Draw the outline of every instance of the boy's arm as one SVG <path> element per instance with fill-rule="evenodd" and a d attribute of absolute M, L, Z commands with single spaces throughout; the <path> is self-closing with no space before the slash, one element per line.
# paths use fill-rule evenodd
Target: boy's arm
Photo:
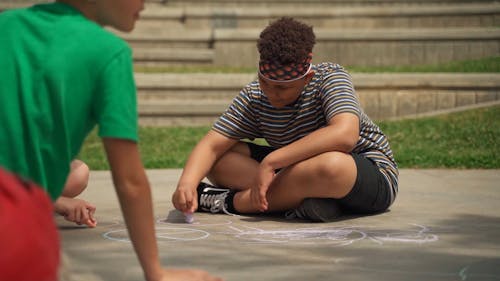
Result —
<path fill-rule="evenodd" d="M 341 113 L 331 118 L 329 124 L 290 144 L 275 151 L 267 156 L 263 161 L 266 165 L 270 165 L 273 169 L 277 169 L 285 167 L 322 153 L 333 151 L 338 151 L 348 153 L 352 151 L 356 145 L 359 138 L 359 117 L 351 113 Z"/>
<path fill-rule="evenodd" d="M 161 275 L 161 269 L 154 230 L 154 219 L 152 205 L 152 200 L 150 187 L 140 156 L 137 143 L 127 140 L 107 138 L 103 138 L 104 146 L 110 166 L 113 180 L 116 191 L 127 227 L 129 235 L 141 265 L 148 280 L 154 280 L 156 276 Z"/>
<path fill-rule="evenodd" d="M 163 269 L 160 263 L 154 228 L 154 219 L 150 186 L 141 160 L 139 151 L 136 143 L 131 141 L 118 139 L 106 138 L 102 138 L 112 173 L 113 180 L 129 235 L 147 280 L 154 281 L 222 281 L 222 279 L 212 276 L 203 270 L 183 269 Z"/>
<path fill-rule="evenodd" d="M 197 209 L 198 205 L 196 189 L 199 183 L 208 173 L 218 159 L 227 151 L 239 141 L 237 140 L 229 138 L 215 131 L 211 130 L 201 139 L 192 151 L 183 170 L 181 177 L 178 183 L 177 188 L 172 197 L 172 200 L 175 208 L 183 212 L 187 212 L 192 213 Z"/>
<path fill-rule="evenodd" d="M 259 175 L 257 183 L 253 190 L 251 195 L 253 204 L 262 211 L 267 210 L 268 204 L 266 196 L 268 188 L 274 177 L 275 170 L 280 169 L 309 158 L 330 151 L 338 151 L 348 153 L 354 148 L 359 138 L 359 117 L 351 113 L 341 113 L 331 118 L 329 124 L 290 144 L 274 151 L 265 157 L 259 166 Z"/>

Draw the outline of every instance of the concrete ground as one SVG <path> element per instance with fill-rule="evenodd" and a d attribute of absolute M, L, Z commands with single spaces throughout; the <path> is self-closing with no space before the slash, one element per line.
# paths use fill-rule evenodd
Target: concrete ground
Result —
<path fill-rule="evenodd" d="M 193 224 L 184 224 L 182 215 L 173 209 L 170 198 L 182 170 L 148 170 L 152 185 L 155 205 L 157 235 L 163 264 L 172 267 L 193 267 L 207 270 L 230 281 L 251 280 L 285 280 L 290 281 L 301 280 L 428 280 L 500 280 L 500 170 L 424 170 L 402 169 L 400 176 L 400 194 L 389 212 L 374 216 L 354 217 L 331 223 L 309 223 L 301 221 L 288 221 L 272 216 L 260 217 L 197 213 Z M 65 280 L 79 281 L 118 280 L 122 281 L 143 280 L 142 273 L 128 238 L 108 171 L 92 172 L 89 188 L 81 197 L 97 205 L 98 228 L 92 229 L 73 225 L 58 217 L 57 222 L 61 233 L 65 259 Z"/>

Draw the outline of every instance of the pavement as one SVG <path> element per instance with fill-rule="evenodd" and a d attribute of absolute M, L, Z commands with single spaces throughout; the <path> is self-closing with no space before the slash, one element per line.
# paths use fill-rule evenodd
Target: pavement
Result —
<path fill-rule="evenodd" d="M 153 190 L 157 238 L 163 265 L 170 267 L 190 267 L 204 269 L 229 281 L 252 280 L 268 281 L 323 280 L 403 280 L 408 281 L 419 280 L 500 280 L 500 170 L 439 170 L 401 169 L 400 174 L 400 192 L 390 211 L 374 216 L 349 217 L 332 223 L 310 223 L 302 221 L 288 221 L 276 216 L 230 216 L 222 214 L 196 213 L 193 225 L 185 223 L 181 214 L 174 210 L 170 199 L 180 175 L 181 169 L 147 170 Z M 67 281 L 128 281 L 143 280 L 142 272 L 128 238 L 112 183 L 109 171 L 96 171 L 91 174 L 90 185 L 81 197 L 95 204 L 97 208 L 98 227 L 93 229 L 74 225 L 56 217 L 62 240 L 64 262 L 62 280 Z"/>

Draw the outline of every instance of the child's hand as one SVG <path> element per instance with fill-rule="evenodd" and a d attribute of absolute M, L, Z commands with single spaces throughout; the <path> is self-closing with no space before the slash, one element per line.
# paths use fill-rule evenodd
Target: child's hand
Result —
<path fill-rule="evenodd" d="M 223 281 L 221 278 L 213 276 L 206 272 L 201 270 L 187 269 L 164 269 L 162 273 L 164 275 L 158 280 L 163 281 Z"/>
<path fill-rule="evenodd" d="M 263 161 L 259 167 L 258 178 L 256 184 L 254 184 L 251 190 L 250 196 L 253 204 L 258 210 L 263 212 L 268 209 L 268 202 L 266 196 L 268 189 L 274 178 L 275 172 L 273 168 L 264 164 Z"/>
<path fill-rule="evenodd" d="M 197 196 L 196 186 L 193 187 L 185 185 L 179 185 L 176 190 L 172 196 L 172 202 L 175 208 L 180 211 L 184 213 L 194 213 L 198 207 L 198 203 Z"/>
<path fill-rule="evenodd" d="M 80 225 L 84 224 L 92 228 L 96 227 L 97 223 L 94 217 L 96 207 L 88 202 L 80 199 L 77 199 L 61 196 L 56 201 L 54 204 L 55 211 L 59 214 L 65 217 L 67 221 L 75 222 L 76 224 Z"/>

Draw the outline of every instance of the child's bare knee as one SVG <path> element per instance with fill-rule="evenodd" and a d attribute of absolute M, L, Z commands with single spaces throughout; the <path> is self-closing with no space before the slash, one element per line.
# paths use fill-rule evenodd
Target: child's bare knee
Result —
<path fill-rule="evenodd" d="M 89 179 L 90 170 L 87 164 L 80 160 L 73 160 L 71 163 L 71 169 L 66 182 L 62 195 L 68 197 L 73 198 L 80 194 L 87 187 Z"/>
<path fill-rule="evenodd" d="M 320 155 L 317 163 L 317 171 L 321 177 L 334 178 L 345 173 L 345 168 L 350 165 L 347 165 L 349 160 L 350 155 L 342 152 L 328 152 Z"/>

